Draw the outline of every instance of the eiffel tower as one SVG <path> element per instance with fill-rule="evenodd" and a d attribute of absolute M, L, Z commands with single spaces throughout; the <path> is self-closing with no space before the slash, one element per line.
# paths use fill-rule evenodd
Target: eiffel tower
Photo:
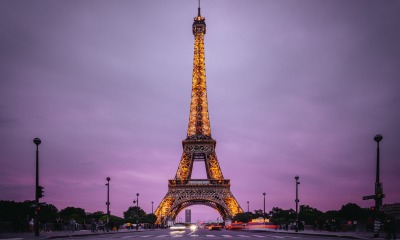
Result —
<path fill-rule="evenodd" d="M 187 134 L 187 138 L 182 141 L 183 149 L 183 153 L 174 179 L 169 180 L 167 193 L 156 210 L 157 224 L 164 224 L 168 220 L 174 220 L 181 210 L 192 205 L 205 205 L 217 210 L 224 219 L 232 218 L 235 214 L 243 212 L 230 190 L 230 180 L 224 178 L 215 152 L 216 142 L 211 136 L 208 108 L 205 67 L 204 42 L 204 36 L 206 32 L 205 18 L 201 16 L 200 11 L 200 0 L 199 0 L 198 15 L 194 19 L 192 30 L 195 39 L 194 44 L 194 56 L 192 80 L 192 89 L 189 121 Z M 204 161 L 207 177 L 207 179 L 193 179 L 191 178 L 194 161 Z"/>

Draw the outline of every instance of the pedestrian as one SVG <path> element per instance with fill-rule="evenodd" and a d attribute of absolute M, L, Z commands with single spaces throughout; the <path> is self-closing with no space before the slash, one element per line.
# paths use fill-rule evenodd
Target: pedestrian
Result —
<path fill-rule="evenodd" d="M 92 218 L 91 223 L 91 230 L 93 233 L 96 229 L 96 225 L 97 226 L 96 222 L 94 218 Z"/>
<path fill-rule="evenodd" d="M 29 222 L 29 230 L 31 233 L 34 229 L 34 220 L 32 217 L 31 220 Z"/>
<path fill-rule="evenodd" d="M 56 220 L 57 225 L 57 229 L 55 230 L 62 231 L 62 223 L 63 225 L 62 220 L 59 216 Z"/>
<path fill-rule="evenodd" d="M 395 219 L 391 218 L 388 218 L 385 225 L 385 230 L 387 234 L 385 238 L 386 239 L 396 239 L 396 224 Z"/>
<path fill-rule="evenodd" d="M 74 231 L 76 226 L 76 222 L 74 218 L 71 218 L 70 223 L 70 229 L 73 233 Z"/>

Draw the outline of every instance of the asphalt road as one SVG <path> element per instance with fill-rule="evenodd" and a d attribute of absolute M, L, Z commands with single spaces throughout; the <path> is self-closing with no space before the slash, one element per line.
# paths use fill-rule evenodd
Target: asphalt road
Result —
<path fill-rule="evenodd" d="M 328 239 L 332 240 L 332 237 L 315 236 L 287 234 L 283 233 L 263 232 L 232 231 L 226 230 L 213 230 L 199 229 L 195 231 L 188 230 L 179 231 L 175 231 L 167 229 L 162 230 L 146 231 L 142 231 L 136 232 L 136 231 L 121 233 L 99 235 L 79 237 L 71 237 L 68 239 L 86 239 L 84 240 L 93 239 L 158 239 L 156 240 L 165 239 L 190 239 L 197 240 L 238 239 L 297 239 L 301 240 L 314 239 L 314 240 L 319 239 Z M 346 239 L 337 237 L 333 239 Z"/>

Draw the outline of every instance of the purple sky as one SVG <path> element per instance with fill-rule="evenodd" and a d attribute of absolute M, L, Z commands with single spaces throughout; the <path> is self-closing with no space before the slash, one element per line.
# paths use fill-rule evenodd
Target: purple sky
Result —
<path fill-rule="evenodd" d="M 225 178 L 231 179 L 231 190 L 245 211 L 250 200 L 250 211 L 263 208 L 263 192 L 267 192 L 266 211 L 273 207 L 294 208 L 295 188 L 294 175 L 300 175 L 300 204 L 307 204 L 322 210 L 340 209 L 343 204 L 353 202 L 366 208 L 374 202 L 361 200 L 362 196 L 374 194 L 376 147 L 373 137 L 379 133 L 383 135 L 381 146 L 381 177 L 386 195 L 385 203 L 400 202 L 400 144 L 400 1 L 339 1 L 290 1 L 220 0 L 202 2 L 202 15 L 206 18 L 207 32 L 205 39 L 206 65 L 209 107 L 212 135 L 217 141 L 217 155 Z M 45 196 L 42 201 L 55 204 L 59 209 L 69 206 L 81 207 L 90 212 L 99 210 L 106 211 L 106 176 L 111 177 L 111 213 L 120 216 L 131 205 L 136 193 L 140 193 L 139 204 L 146 212 L 151 212 L 151 200 L 155 210 L 167 191 L 167 180 L 174 178 L 182 152 L 181 142 L 186 136 L 189 114 L 194 39 L 190 28 L 197 11 L 197 1 L 27 1 L 1 0 L 0 5 L 0 114 L 0 199 L 20 201 L 34 198 L 35 155 L 34 137 L 40 137 L 40 184 L 45 187 Z M 193 219 L 217 218 L 214 210 L 205 207 L 194 207 Z M 206 175 L 196 163 L 193 178 Z"/>

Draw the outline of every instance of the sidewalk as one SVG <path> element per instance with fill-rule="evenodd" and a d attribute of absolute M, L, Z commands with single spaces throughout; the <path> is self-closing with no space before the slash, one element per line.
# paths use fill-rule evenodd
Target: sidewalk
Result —
<path fill-rule="evenodd" d="M 293 230 L 278 230 L 261 228 L 257 229 L 258 228 L 252 228 L 254 229 L 244 230 L 245 231 L 263 232 L 280 233 L 298 235 L 310 235 L 314 236 L 333 237 L 338 237 L 352 239 L 384 239 L 385 235 L 385 233 L 381 232 L 379 238 L 373 238 L 374 233 L 370 232 L 336 232 L 320 231 L 316 231 L 308 230 L 296 232 Z"/>
<path fill-rule="evenodd" d="M 135 229 L 129 230 L 125 230 L 124 228 L 124 230 L 106 232 L 100 231 L 92 232 L 89 230 L 71 231 L 67 231 L 45 232 L 40 232 L 40 236 L 36 236 L 35 237 L 34 232 L 30 232 L 8 233 L 0 233 L 0 239 L 18 240 L 27 239 L 45 239 L 64 238 L 71 237 L 88 236 L 103 235 L 108 234 L 110 235 L 118 233 L 133 233 L 137 231 Z M 139 229 L 139 233 L 141 231 L 149 231 L 147 230 Z"/>

